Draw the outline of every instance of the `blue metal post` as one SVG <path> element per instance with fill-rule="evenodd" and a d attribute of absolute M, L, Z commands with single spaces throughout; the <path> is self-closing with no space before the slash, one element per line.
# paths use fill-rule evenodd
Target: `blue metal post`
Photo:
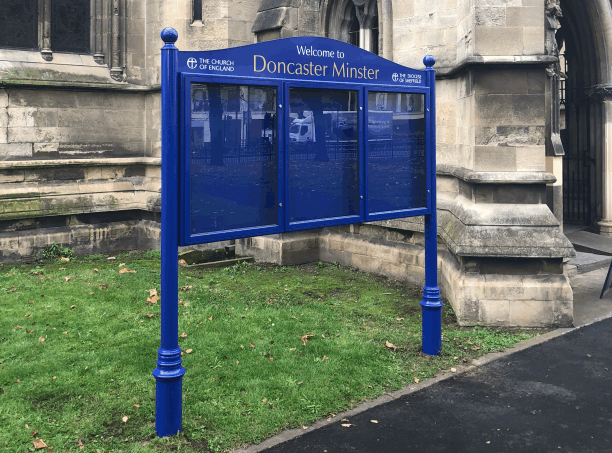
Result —
<path fill-rule="evenodd" d="M 181 350 L 178 344 L 178 217 L 179 190 L 178 171 L 178 112 L 177 49 L 174 44 L 178 38 L 178 33 L 173 28 L 165 28 L 161 33 L 161 37 L 165 44 L 161 49 L 162 69 L 161 94 L 162 133 L 161 142 L 162 146 L 161 241 L 161 346 L 158 352 L 157 368 L 152 372 L 156 380 L 156 432 L 159 437 L 175 435 L 182 430 L 182 377 L 186 371 L 181 365 Z"/>
<path fill-rule="evenodd" d="M 427 143 L 428 190 L 430 214 L 425 216 L 425 285 L 423 290 L 422 311 L 422 352 L 429 355 L 439 355 L 441 348 L 441 315 L 442 305 L 437 279 L 437 218 L 436 195 L 436 145 L 435 122 L 435 71 L 433 67 L 435 60 L 432 55 L 427 55 L 423 61 L 426 67 L 426 73 L 427 85 L 430 90 L 428 106 Z"/>

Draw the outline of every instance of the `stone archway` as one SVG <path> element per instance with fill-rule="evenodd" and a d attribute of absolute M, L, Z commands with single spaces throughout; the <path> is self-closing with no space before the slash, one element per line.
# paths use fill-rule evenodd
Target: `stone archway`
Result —
<path fill-rule="evenodd" d="M 563 223 L 568 224 L 579 224 L 607 236 L 612 236 L 612 145 L 612 80 L 610 76 L 610 54 L 612 50 L 612 9 L 608 0 L 559 0 L 563 16 L 559 18 L 560 28 L 557 33 L 557 41 L 562 54 L 561 62 L 562 82 L 561 103 L 561 134 L 565 155 L 563 159 Z"/>

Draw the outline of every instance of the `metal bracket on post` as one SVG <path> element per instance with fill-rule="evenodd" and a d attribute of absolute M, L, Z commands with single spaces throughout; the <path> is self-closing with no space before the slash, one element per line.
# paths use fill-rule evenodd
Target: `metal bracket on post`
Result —
<path fill-rule="evenodd" d="M 178 177 L 178 100 L 177 49 L 174 44 L 178 38 L 178 33 L 172 28 L 165 28 L 161 33 L 161 37 L 165 44 L 161 49 L 162 65 L 161 97 L 162 125 L 161 135 L 162 155 L 161 227 L 161 346 L 158 352 L 157 366 L 153 372 L 156 382 L 156 411 L 155 420 L 156 432 L 159 437 L 173 436 L 182 430 L 182 380 L 185 370 L 181 365 L 181 350 L 178 344 L 178 236 L 176 226 L 178 219 L 179 186 Z"/>
<path fill-rule="evenodd" d="M 427 168 L 429 173 L 428 184 L 428 190 L 430 213 L 425 216 L 425 285 L 423 291 L 423 298 L 420 304 L 422 308 L 422 347 L 423 353 L 436 356 L 440 354 L 441 348 L 441 315 L 442 305 L 437 279 L 437 216 L 436 193 L 436 145 L 435 122 L 435 72 L 433 68 L 435 61 L 434 56 L 428 55 L 423 60 L 426 67 L 426 75 L 427 85 L 430 90 L 428 116 Z"/>

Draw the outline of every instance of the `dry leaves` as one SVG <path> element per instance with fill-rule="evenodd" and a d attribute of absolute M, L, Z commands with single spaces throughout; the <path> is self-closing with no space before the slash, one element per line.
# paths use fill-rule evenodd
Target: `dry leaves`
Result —
<path fill-rule="evenodd" d="M 59 260 L 63 262 L 69 262 L 70 260 L 70 258 L 66 257 L 60 257 Z"/>
<path fill-rule="evenodd" d="M 71 277 L 65 277 L 65 281 L 67 282 L 71 280 Z"/>
<path fill-rule="evenodd" d="M 187 335 L 184 331 L 180 336 L 180 338 L 186 338 L 187 336 Z"/>
<path fill-rule="evenodd" d="M 393 350 L 394 352 L 397 351 L 398 348 L 393 344 L 388 341 L 385 341 L 385 346 L 388 348 Z"/>
<path fill-rule="evenodd" d="M 212 321 L 213 317 L 212 316 L 206 319 L 210 320 L 208 321 Z"/>
<path fill-rule="evenodd" d="M 179 288 L 183 291 L 187 291 L 192 289 L 193 287 L 193 285 L 190 285 L 186 286 Z"/>
<path fill-rule="evenodd" d="M 147 298 L 147 302 L 154 304 L 156 304 L 159 299 L 156 289 L 150 289 L 149 292 L 150 297 Z"/>
<path fill-rule="evenodd" d="M 354 424 L 346 423 L 342 423 L 341 426 L 347 428 L 352 426 L 356 426 Z"/>
<path fill-rule="evenodd" d="M 43 439 L 38 438 L 33 441 L 34 448 L 37 450 L 43 449 L 48 447 Z"/>
<path fill-rule="evenodd" d="M 122 419 L 122 422 L 125 423 L 128 421 L 128 417 L 126 416 L 125 415 Z"/>
<path fill-rule="evenodd" d="M 154 314 L 148 313 L 145 315 L 147 318 L 151 318 L 155 316 Z"/>
<path fill-rule="evenodd" d="M 125 267 L 120 269 L 119 274 L 132 273 L 136 273 L 136 271 L 134 270 L 129 270 Z"/>
<path fill-rule="evenodd" d="M 314 334 L 308 334 L 301 337 L 301 341 L 302 341 L 304 346 L 306 346 L 307 340 L 314 337 Z"/>
<path fill-rule="evenodd" d="M 370 420 L 372 424 L 373 423 L 377 424 L 380 423 L 376 420 Z"/>
<path fill-rule="evenodd" d="M 187 354 L 190 354 L 194 351 L 192 349 L 188 349 L 185 351 Z"/>
<path fill-rule="evenodd" d="M 76 308 L 76 305 L 72 305 L 71 304 L 70 309 L 72 309 Z"/>
<path fill-rule="evenodd" d="M 38 341 L 40 342 L 44 342 L 45 340 L 45 338 L 41 336 L 42 337 L 39 337 Z"/>
<path fill-rule="evenodd" d="M 251 341 L 249 344 L 251 348 L 255 348 L 255 346 Z"/>
<path fill-rule="evenodd" d="M 327 360 L 328 360 L 330 359 L 326 356 L 324 356 L 322 360 L 322 361 Z"/>
<path fill-rule="evenodd" d="M 179 264 L 187 266 L 185 265 L 189 265 L 188 264 L 184 259 L 180 259 L 178 262 Z"/>

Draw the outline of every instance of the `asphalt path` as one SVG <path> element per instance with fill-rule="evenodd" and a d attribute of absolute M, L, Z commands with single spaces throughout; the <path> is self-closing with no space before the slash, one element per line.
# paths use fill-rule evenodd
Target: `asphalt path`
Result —
<path fill-rule="evenodd" d="M 422 453 L 453 452 L 547 452 L 598 453 L 612 452 L 612 319 L 607 319 L 499 359 L 477 368 L 347 418 L 327 425 L 263 451 L 267 453 L 296 452 L 320 453 L 361 452 L 373 453 L 416 452 Z"/>

